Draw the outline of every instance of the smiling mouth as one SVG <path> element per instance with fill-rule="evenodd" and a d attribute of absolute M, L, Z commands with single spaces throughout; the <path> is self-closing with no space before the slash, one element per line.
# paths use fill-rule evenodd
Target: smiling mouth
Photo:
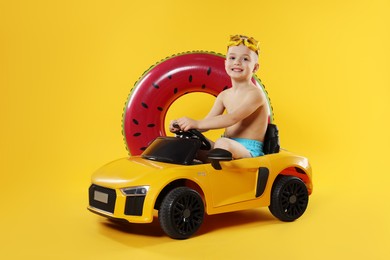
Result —
<path fill-rule="evenodd" d="M 242 72 L 243 70 L 244 69 L 234 68 L 233 67 L 232 71 L 237 72 Z"/>

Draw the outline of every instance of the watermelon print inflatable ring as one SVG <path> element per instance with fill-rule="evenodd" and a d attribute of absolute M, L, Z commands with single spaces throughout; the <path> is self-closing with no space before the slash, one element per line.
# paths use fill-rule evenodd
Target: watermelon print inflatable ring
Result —
<path fill-rule="evenodd" d="M 166 114 L 171 104 L 177 99 L 186 94 L 193 92 L 201 92 L 210 94 L 216 96 L 223 90 L 231 87 L 231 82 L 229 77 L 225 71 L 224 61 L 226 56 L 211 52 L 195 51 L 174 55 L 163 60 L 158 63 L 145 72 L 135 84 L 130 93 L 124 110 L 122 126 L 123 128 L 123 135 L 130 155 L 139 155 L 145 150 L 149 143 L 159 136 L 166 136 L 164 125 Z M 251 79 L 258 87 L 262 88 L 267 98 L 269 111 L 269 120 L 271 124 L 273 120 L 272 108 L 266 91 L 260 80 L 255 76 Z"/>

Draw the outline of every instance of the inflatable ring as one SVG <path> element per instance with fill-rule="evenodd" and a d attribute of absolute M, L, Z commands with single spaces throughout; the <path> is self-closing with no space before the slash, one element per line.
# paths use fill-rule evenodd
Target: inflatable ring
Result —
<path fill-rule="evenodd" d="M 210 94 L 216 97 L 221 91 L 231 87 L 231 81 L 225 70 L 224 62 L 225 58 L 224 55 L 211 52 L 195 51 L 174 55 L 163 60 L 153 66 L 142 75 L 131 90 L 123 113 L 122 130 L 126 145 L 130 155 L 139 155 L 146 149 L 147 145 L 157 137 L 166 135 L 164 125 L 166 113 L 173 102 L 180 97 L 188 93 L 195 92 L 202 92 Z M 267 98 L 270 118 L 269 119 L 271 124 L 273 120 L 273 114 L 271 105 L 266 91 L 260 80 L 255 76 L 251 79 L 257 86 L 263 90 Z"/>

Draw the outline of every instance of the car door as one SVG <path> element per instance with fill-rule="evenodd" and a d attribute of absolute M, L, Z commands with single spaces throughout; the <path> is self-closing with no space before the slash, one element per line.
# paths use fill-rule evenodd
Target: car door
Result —
<path fill-rule="evenodd" d="M 209 174 L 208 174 L 210 185 L 212 192 L 212 197 L 213 207 L 218 207 L 245 201 L 256 199 L 256 191 L 259 168 L 262 167 L 268 167 L 268 161 L 265 155 L 261 157 L 249 158 L 245 159 L 235 160 L 228 162 L 221 162 L 222 170 L 215 170 L 211 165 L 207 165 Z"/>

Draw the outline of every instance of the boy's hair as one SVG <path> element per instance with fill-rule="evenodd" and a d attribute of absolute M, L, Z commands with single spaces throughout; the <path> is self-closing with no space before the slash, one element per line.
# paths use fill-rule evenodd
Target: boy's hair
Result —
<path fill-rule="evenodd" d="M 244 35 L 231 35 L 227 45 L 228 48 L 232 46 L 238 46 L 242 44 L 246 46 L 251 50 L 254 51 L 258 56 L 260 51 L 260 50 L 258 41 L 252 37 L 248 37 Z"/>

